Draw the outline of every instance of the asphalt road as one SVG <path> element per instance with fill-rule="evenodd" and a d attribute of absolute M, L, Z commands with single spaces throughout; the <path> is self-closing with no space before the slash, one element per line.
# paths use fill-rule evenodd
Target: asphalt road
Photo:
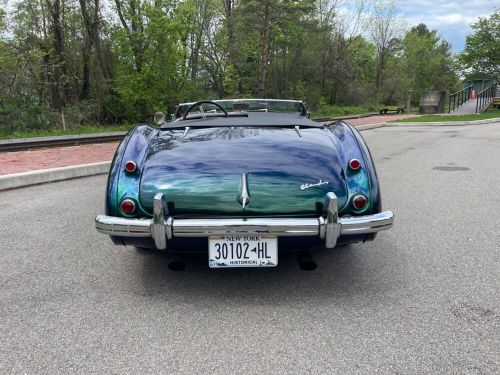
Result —
<path fill-rule="evenodd" d="M 281 257 L 276 269 L 209 270 L 206 257 L 195 258 L 185 272 L 168 271 L 164 254 L 113 246 L 107 237 L 94 232 L 93 216 L 102 211 L 105 177 L 100 176 L 0 192 L 0 373 L 161 373 L 210 374 L 214 373 L 463 374 L 498 374 L 500 370 L 500 124 L 482 126 L 384 128 L 363 132 L 375 159 L 382 185 L 384 207 L 396 212 L 396 226 L 372 242 L 317 253 L 318 269 L 313 272 L 300 271 L 294 257 Z"/>

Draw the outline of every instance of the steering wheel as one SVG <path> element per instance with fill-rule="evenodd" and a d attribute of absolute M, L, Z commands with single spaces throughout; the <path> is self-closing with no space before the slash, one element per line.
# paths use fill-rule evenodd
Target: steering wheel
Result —
<path fill-rule="evenodd" d="M 219 108 L 224 114 L 224 117 L 229 117 L 229 115 L 228 113 L 222 106 L 215 102 L 206 100 L 204 101 L 200 101 L 193 104 L 186 110 L 183 116 L 183 120 L 186 120 L 188 113 L 194 108 L 202 104 L 212 104 Z"/>

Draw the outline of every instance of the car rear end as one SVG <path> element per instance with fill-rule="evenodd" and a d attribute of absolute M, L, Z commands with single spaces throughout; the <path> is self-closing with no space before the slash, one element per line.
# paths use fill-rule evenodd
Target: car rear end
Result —
<path fill-rule="evenodd" d="M 356 134 L 346 124 L 339 124 L 329 129 L 318 127 L 297 129 L 293 127 L 203 127 L 190 129 L 178 128 L 159 130 L 145 126 L 139 127 L 127 137 L 119 149 L 111 170 L 108 188 L 106 215 L 96 217 L 96 227 L 99 232 L 110 235 L 116 243 L 161 249 L 172 252 L 208 251 L 210 267 L 276 266 L 278 261 L 278 248 L 282 251 L 310 248 L 334 248 L 337 244 L 364 241 L 377 232 L 392 227 L 392 212 L 380 212 L 379 196 L 370 168 Z"/>

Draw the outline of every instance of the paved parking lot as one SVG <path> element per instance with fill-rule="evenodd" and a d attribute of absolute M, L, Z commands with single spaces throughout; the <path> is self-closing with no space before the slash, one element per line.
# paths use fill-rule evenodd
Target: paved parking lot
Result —
<path fill-rule="evenodd" d="M 479 126 L 383 128 L 362 132 L 373 153 L 382 186 L 384 207 L 396 212 L 395 228 L 379 235 L 375 242 L 347 246 L 315 254 L 320 267 L 314 272 L 300 271 L 293 256 L 281 255 L 276 269 L 209 270 L 206 257 L 194 257 L 185 272 L 168 271 L 163 253 L 113 246 L 108 238 L 95 232 L 92 218 L 103 210 L 105 175 L 0 192 L 0 373 L 210 373 L 465 374 L 498 374 L 500 370 L 500 197 L 500 124 Z"/>

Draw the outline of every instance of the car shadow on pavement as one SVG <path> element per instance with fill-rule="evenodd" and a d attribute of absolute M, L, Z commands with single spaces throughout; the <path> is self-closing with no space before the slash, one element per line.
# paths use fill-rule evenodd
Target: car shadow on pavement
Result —
<path fill-rule="evenodd" d="M 405 279 L 403 274 L 393 267 L 394 257 L 388 254 L 398 253 L 391 242 L 378 241 L 376 249 L 373 242 L 344 246 L 329 250 L 317 250 L 312 253 L 319 267 L 313 271 L 302 271 L 298 265 L 296 253 L 279 252 L 279 266 L 272 268 L 258 268 L 209 269 L 206 254 L 188 256 L 189 263 L 185 271 L 171 271 L 168 267 L 169 256 L 162 252 L 140 249 L 136 249 L 137 264 L 142 263 L 142 269 L 138 269 L 139 276 L 142 280 L 143 294 L 163 299 L 182 296 L 184 301 L 194 303 L 204 299 L 213 300 L 236 300 L 240 302 L 257 303 L 281 303 L 300 298 L 300 302 L 311 301 L 321 301 L 330 298 L 341 298 L 359 294 L 372 295 L 379 293 L 386 293 L 394 287 L 394 277 Z"/>

